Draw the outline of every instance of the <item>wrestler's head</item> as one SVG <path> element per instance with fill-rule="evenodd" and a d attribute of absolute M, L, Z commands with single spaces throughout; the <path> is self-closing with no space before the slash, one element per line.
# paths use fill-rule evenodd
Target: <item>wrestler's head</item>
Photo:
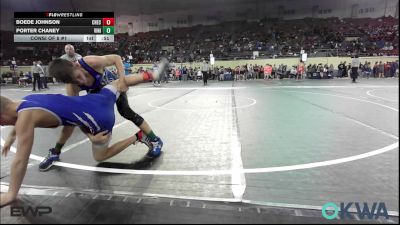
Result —
<path fill-rule="evenodd" d="M 17 120 L 17 115 L 12 106 L 14 102 L 6 97 L 0 96 L 0 124 L 1 126 L 8 125 L 15 125 L 15 124 Z"/>
<path fill-rule="evenodd" d="M 54 60 L 49 64 L 48 69 L 50 75 L 55 77 L 58 80 L 64 83 L 69 83 L 81 85 L 91 86 L 91 84 L 88 84 L 89 80 L 88 81 L 89 74 L 82 68 L 78 62 L 70 62 L 70 61 L 58 58 Z"/>

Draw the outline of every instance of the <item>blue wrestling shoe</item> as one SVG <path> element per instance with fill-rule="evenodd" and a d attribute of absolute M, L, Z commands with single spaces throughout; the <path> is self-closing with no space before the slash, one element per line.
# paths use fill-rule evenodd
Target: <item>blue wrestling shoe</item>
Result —
<path fill-rule="evenodd" d="M 54 162 L 59 161 L 59 154 L 57 154 L 55 149 L 53 148 L 52 147 L 49 151 L 48 155 L 46 157 L 39 165 L 39 171 L 44 172 L 51 168 Z"/>
<path fill-rule="evenodd" d="M 146 155 L 146 157 L 151 158 L 156 158 L 160 156 L 162 152 L 163 142 L 159 137 L 156 137 L 156 139 L 152 140 L 151 143 L 153 147 L 154 148 L 150 149 Z"/>
<path fill-rule="evenodd" d="M 150 138 L 141 130 L 136 133 L 137 138 L 137 142 L 140 142 L 146 145 L 149 149 L 147 154 L 146 155 L 147 158 L 156 158 L 160 156 L 161 155 L 161 151 L 163 144 L 162 140 L 158 137 L 157 136 L 154 140 L 150 140 Z M 136 143 L 135 141 L 134 145 Z"/>

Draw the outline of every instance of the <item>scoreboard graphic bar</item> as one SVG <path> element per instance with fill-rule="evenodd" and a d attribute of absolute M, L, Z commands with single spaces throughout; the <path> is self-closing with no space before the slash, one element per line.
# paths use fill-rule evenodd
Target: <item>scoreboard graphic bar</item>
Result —
<path fill-rule="evenodd" d="M 97 18 L 59 18 L 47 19 L 27 18 L 23 19 L 19 18 L 18 19 L 14 19 L 14 25 L 20 27 L 41 26 L 41 27 L 54 26 L 104 26 L 114 26 L 114 18 L 108 18 L 105 20 Z"/>
<path fill-rule="evenodd" d="M 14 42 L 114 42 L 114 29 L 115 21 L 113 12 L 14 12 L 14 23 L 15 27 L 14 32 Z"/>
<path fill-rule="evenodd" d="M 114 12 L 14 12 L 14 18 L 114 18 Z"/>
<path fill-rule="evenodd" d="M 113 27 L 91 26 L 84 26 L 76 27 L 72 26 L 54 27 L 35 27 L 31 26 L 33 27 L 21 27 L 15 28 L 14 34 L 18 35 L 21 34 L 114 34 L 114 30 Z"/>
<path fill-rule="evenodd" d="M 61 35 L 51 35 L 45 34 L 47 35 L 14 35 L 14 42 L 114 42 L 114 35 Z"/>

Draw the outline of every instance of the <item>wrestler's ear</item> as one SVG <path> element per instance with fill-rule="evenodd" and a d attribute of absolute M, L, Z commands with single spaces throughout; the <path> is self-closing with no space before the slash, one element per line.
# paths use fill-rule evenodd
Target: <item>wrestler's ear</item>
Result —
<path fill-rule="evenodd" d="M 73 62 L 73 67 L 74 69 L 79 68 L 81 67 L 79 63 L 77 62 Z"/>

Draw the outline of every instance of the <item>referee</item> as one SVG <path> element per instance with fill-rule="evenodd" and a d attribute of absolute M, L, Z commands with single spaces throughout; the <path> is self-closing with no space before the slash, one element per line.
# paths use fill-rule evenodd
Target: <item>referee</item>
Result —
<path fill-rule="evenodd" d="M 39 92 L 42 88 L 42 86 L 40 76 L 41 70 L 39 69 L 41 69 L 36 61 L 33 61 L 33 64 L 31 68 L 33 76 L 33 87 L 32 91 L 36 91 L 36 83 L 38 87 Z"/>
<path fill-rule="evenodd" d="M 209 62 L 204 59 L 203 60 L 203 63 L 201 67 L 201 70 L 203 74 L 203 81 L 204 85 L 207 85 L 207 81 L 209 72 L 210 71 L 210 67 L 208 63 Z"/>
<path fill-rule="evenodd" d="M 83 57 L 79 54 L 75 52 L 75 49 L 73 45 L 69 44 L 67 44 L 64 49 L 66 54 L 63 55 L 59 58 L 67 60 L 71 62 L 75 62 L 82 58 Z"/>
<path fill-rule="evenodd" d="M 351 66 L 351 73 L 352 83 L 356 83 L 356 80 L 358 76 L 358 71 L 360 63 L 358 56 L 359 55 L 355 55 L 352 59 Z"/>

